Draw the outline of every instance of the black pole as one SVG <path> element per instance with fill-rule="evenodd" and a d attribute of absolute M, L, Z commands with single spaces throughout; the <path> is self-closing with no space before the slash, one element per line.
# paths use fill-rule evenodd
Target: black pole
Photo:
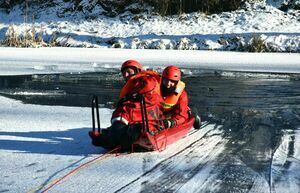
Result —
<path fill-rule="evenodd" d="M 95 106 L 94 105 L 95 96 L 93 96 L 92 101 L 92 128 L 94 133 L 95 131 L 95 123 L 94 110 Z"/>
<path fill-rule="evenodd" d="M 146 103 L 144 98 L 143 96 L 144 105 L 145 119 L 146 127 L 146 131 L 149 132 L 150 132 L 148 122 L 148 116 L 146 108 Z"/>
<path fill-rule="evenodd" d="M 98 131 L 100 134 L 100 120 L 99 107 L 98 102 L 98 98 L 96 95 L 96 107 L 97 121 Z"/>
<path fill-rule="evenodd" d="M 141 100 L 140 102 L 141 108 L 140 106 L 141 110 L 142 119 L 142 123 L 143 129 L 142 127 L 143 131 L 144 133 L 146 129 L 145 126 L 145 119 L 144 110 L 143 105 L 144 107 L 143 100 Z"/>
<path fill-rule="evenodd" d="M 141 106 L 143 114 L 144 120 L 143 119 L 144 127 L 145 131 L 150 132 L 148 123 L 148 119 L 146 107 L 146 104 L 144 96 L 142 96 L 142 106 Z"/>

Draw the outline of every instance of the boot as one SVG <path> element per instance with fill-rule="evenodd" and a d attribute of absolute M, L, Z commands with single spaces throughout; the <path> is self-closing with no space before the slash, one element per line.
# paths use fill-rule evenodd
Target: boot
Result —
<path fill-rule="evenodd" d="M 130 145 L 136 141 L 136 139 L 137 141 L 141 133 L 142 126 L 139 122 L 138 124 L 133 124 L 128 127 L 127 132 L 125 136 L 125 139 L 126 137 L 129 145 L 130 143 Z"/>
<path fill-rule="evenodd" d="M 201 128 L 201 120 L 200 116 L 197 115 L 199 114 L 196 114 L 194 115 L 195 119 L 193 126 L 194 128 L 198 130 L 199 129 Z"/>
<path fill-rule="evenodd" d="M 114 145 L 109 138 L 106 137 L 102 134 L 98 132 L 96 132 L 90 131 L 89 133 L 89 137 L 90 136 L 92 140 L 92 144 L 95 146 L 99 146 L 104 148 L 106 149 L 110 149 L 114 148 Z"/>
<path fill-rule="evenodd" d="M 103 147 L 107 149 L 112 149 L 118 146 L 122 146 L 122 141 L 125 137 L 126 139 L 126 134 L 128 126 L 123 123 L 119 121 L 115 121 L 111 126 L 106 129 L 102 129 L 102 133 L 91 142 L 94 144 L 94 145 Z"/>

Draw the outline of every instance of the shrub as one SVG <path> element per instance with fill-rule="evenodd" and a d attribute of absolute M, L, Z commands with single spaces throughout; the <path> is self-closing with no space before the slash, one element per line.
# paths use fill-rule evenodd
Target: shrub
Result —
<path fill-rule="evenodd" d="M 22 3 L 23 2 L 25 1 L 23 0 L 0 0 L 0 8 L 10 9 L 14 6 Z"/>
<path fill-rule="evenodd" d="M 61 16 L 68 12 L 78 11 L 88 15 L 97 6 L 101 6 L 105 10 L 105 14 L 109 16 L 115 16 L 126 11 L 129 11 L 134 14 L 143 13 L 141 12 L 150 11 L 148 5 L 152 6 L 151 10 L 163 16 L 170 15 L 200 11 L 208 14 L 219 13 L 225 11 L 230 11 L 235 10 L 241 7 L 247 1 L 254 1 L 252 0 L 63 0 L 66 4 L 67 2 L 69 6 L 60 13 L 57 13 Z M 42 0 L 0 0 L 0 7 L 7 8 L 9 9 L 16 5 L 20 5 L 24 7 L 24 8 L 37 6 L 44 7 L 55 6 L 56 2 L 52 1 Z"/>
<path fill-rule="evenodd" d="M 200 0 L 202 1 L 196 0 L 180 0 L 182 1 L 174 0 L 144 0 L 145 2 L 154 6 L 154 10 L 160 14 L 161 15 L 170 15 L 177 14 L 194 12 L 199 11 L 209 14 L 218 13 L 225 11 L 230 11 L 235 10 L 239 8 L 244 4 L 244 0 Z"/>
<path fill-rule="evenodd" d="M 279 8 L 280 10 L 284 11 L 288 11 L 290 9 L 300 10 L 300 1 L 298 0 L 287 0 L 289 1 L 284 1 Z"/>
<path fill-rule="evenodd" d="M 269 50 L 265 41 L 266 40 L 263 40 L 260 36 L 254 35 L 249 39 L 250 40 L 240 47 L 240 49 L 242 49 L 242 51 L 253 52 L 268 52 Z"/>

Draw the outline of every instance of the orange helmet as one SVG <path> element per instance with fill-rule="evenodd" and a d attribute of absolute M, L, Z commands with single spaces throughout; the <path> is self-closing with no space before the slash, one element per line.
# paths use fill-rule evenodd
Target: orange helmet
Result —
<path fill-rule="evenodd" d="M 133 67 L 139 71 L 143 70 L 142 69 L 142 66 L 138 61 L 134 60 L 129 60 L 125 61 L 122 65 L 121 70 L 122 72 L 125 68 L 132 67 Z"/>
<path fill-rule="evenodd" d="M 179 81 L 181 78 L 181 72 L 179 68 L 175 66 L 169 66 L 165 68 L 163 72 L 162 77 L 167 79 L 175 81 Z"/>

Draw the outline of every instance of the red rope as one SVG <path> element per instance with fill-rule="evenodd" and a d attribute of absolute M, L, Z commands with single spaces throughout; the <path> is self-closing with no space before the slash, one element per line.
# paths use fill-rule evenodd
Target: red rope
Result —
<path fill-rule="evenodd" d="M 171 128 L 167 128 L 162 131 L 164 133 L 165 139 L 165 144 L 164 148 L 160 149 L 161 148 L 158 149 L 159 151 L 160 152 L 166 149 L 167 143 L 167 133 L 168 129 L 169 129 Z M 158 145 L 157 144 L 157 140 L 155 140 L 156 142 L 157 147 Z M 162 145 L 162 147 L 163 147 L 163 146 Z"/>
<path fill-rule="evenodd" d="M 63 176 L 54 181 L 51 185 L 41 192 L 41 193 L 45 193 L 46 192 L 60 182 L 64 179 L 77 171 L 81 168 L 88 165 L 89 164 L 106 155 L 117 151 L 121 148 L 120 147 L 116 147 L 116 148 L 105 153 L 83 164 L 78 166 Z"/>

